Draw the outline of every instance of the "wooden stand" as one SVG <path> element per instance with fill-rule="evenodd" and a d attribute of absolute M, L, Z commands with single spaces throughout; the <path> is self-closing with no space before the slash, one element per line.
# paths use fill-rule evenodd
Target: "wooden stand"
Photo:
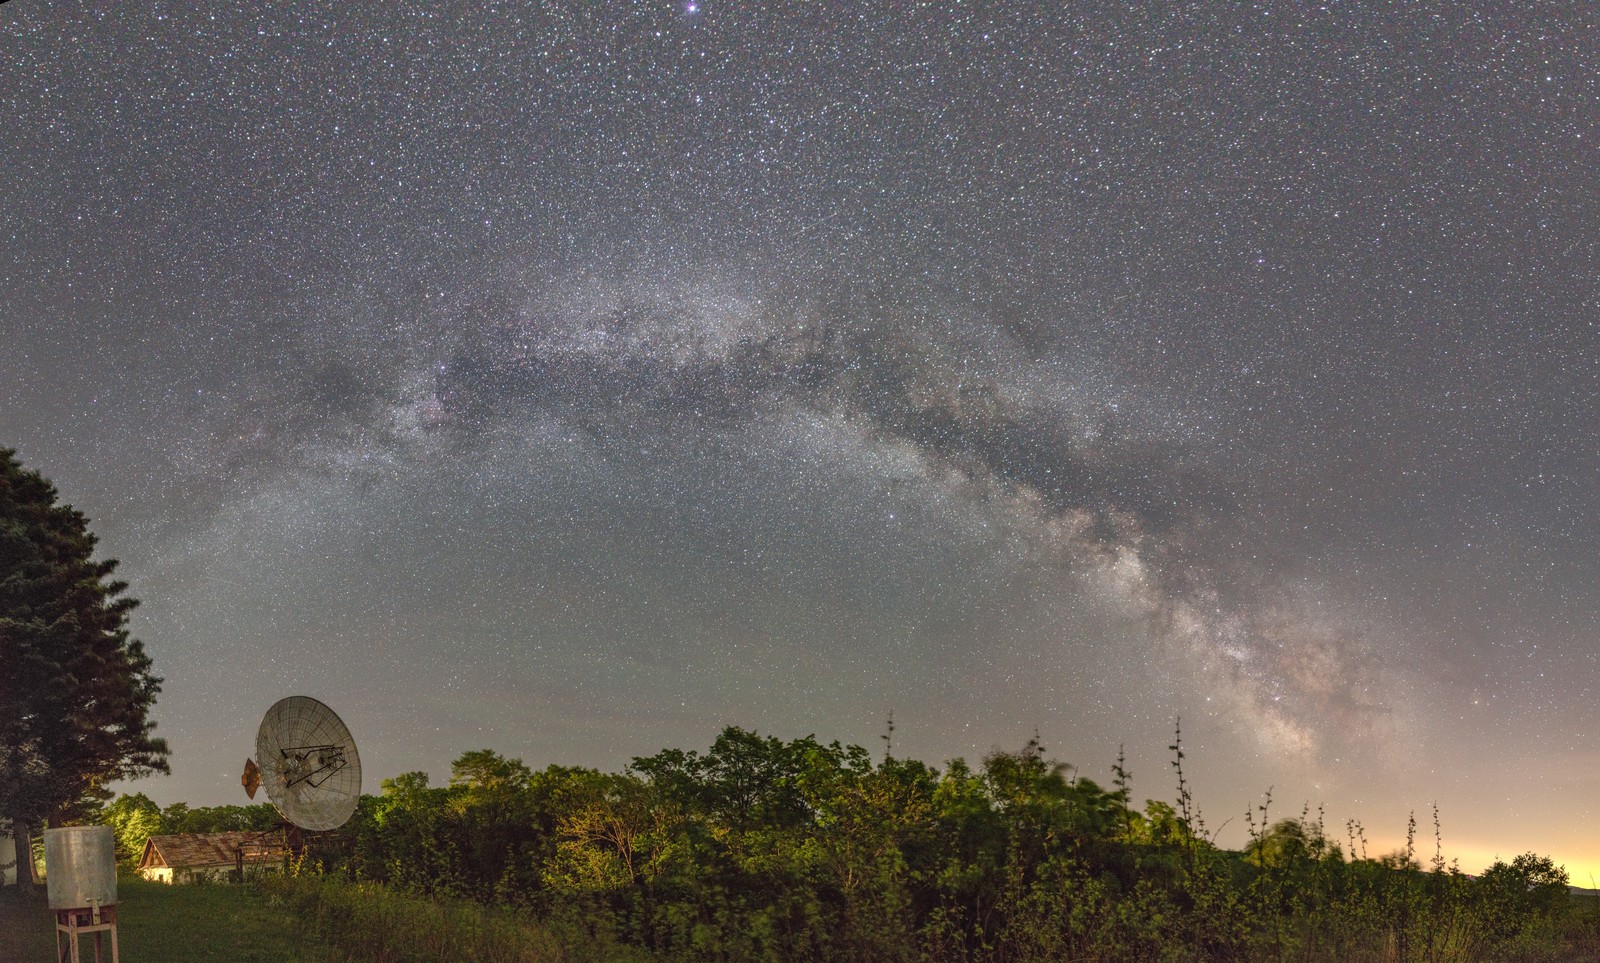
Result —
<path fill-rule="evenodd" d="M 120 963 L 119 957 L 115 905 L 103 906 L 96 905 L 88 908 L 76 908 L 56 911 L 57 950 L 60 963 L 81 963 L 79 935 L 94 933 L 94 961 L 102 963 L 102 938 L 105 933 L 110 933 L 110 963 Z M 67 936 L 67 947 L 62 947 L 62 935 Z"/>

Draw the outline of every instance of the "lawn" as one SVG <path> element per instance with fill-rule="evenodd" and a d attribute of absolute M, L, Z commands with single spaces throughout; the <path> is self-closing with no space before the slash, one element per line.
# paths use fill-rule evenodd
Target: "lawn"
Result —
<path fill-rule="evenodd" d="M 306 963 L 332 963 L 345 957 L 324 945 L 280 903 L 276 905 L 252 888 L 223 885 L 173 886 L 125 878 L 119 880 L 119 946 L 121 958 L 129 963 L 158 960 L 171 963 L 280 963 L 291 960 Z M 53 918 L 46 905 L 43 887 L 39 886 L 36 899 L 23 902 L 12 888 L 0 889 L 0 961 L 7 963 L 49 963 L 55 959 Z M 92 959 L 92 942 L 80 941 L 85 957 Z M 103 958 L 109 962 L 109 940 Z"/>

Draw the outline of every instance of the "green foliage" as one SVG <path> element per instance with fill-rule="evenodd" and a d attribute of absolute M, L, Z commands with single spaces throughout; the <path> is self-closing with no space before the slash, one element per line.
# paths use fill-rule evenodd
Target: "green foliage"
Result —
<path fill-rule="evenodd" d="M 1536 917 L 1558 919 L 1566 914 L 1570 906 L 1568 873 L 1547 857 L 1528 853 L 1515 857 L 1510 865 L 1498 860 L 1482 874 L 1479 881 L 1487 924 L 1492 935 L 1502 940 L 1511 940 L 1520 934 L 1525 920 Z"/>
<path fill-rule="evenodd" d="M 265 831 L 280 825 L 281 818 L 270 802 L 247 806 L 222 805 L 224 806 L 191 808 L 182 803 L 177 803 L 161 811 L 161 834 L 225 832 L 223 831 Z"/>
<path fill-rule="evenodd" d="M 149 837 L 163 834 L 162 810 L 143 793 L 119 796 L 99 814 L 99 821 L 112 828 L 116 842 L 117 860 L 122 869 L 130 869 L 139 861 Z"/>
<path fill-rule="evenodd" d="M 121 795 L 89 816 L 89 820 L 110 826 L 116 838 L 118 863 L 124 870 L 136 867 L 149 837 L 183 833 L 208 833 L 230 831 L 268 831 L 280 825 L 280 817 L 270 803 L 247 806 L 224 806 L 192 808 L 180 801 L 162 809 L 143 793 Z"/>
<path fill-rule="evenodd" d="M 0 815 L 21 831 L 15 846 L 22 855 L 31 829 L 50 819 L 87 816 L 106 797 L 106 783 L 168 770 L 166 743 L 153 736 L 154 724 L 147 718 L 160 686 L 141 643 L 130 636 L 125 624 L 137 601 L 123 595 L 128 585 L 112 578 L 117 562 L 93 559 L 96 542 L 82 513 L 58 502 L 57 490 L 42 476 L 21 466 L 12 450 L 0 448 Z"/>
<path fill-rule="evenodd" d="M 704 751 L 663 750 L 618 773 L 554 766 L 538 771 L 486 749 L 467 752 L 453 764 L 448 785 L 433 786 L 424 772 L 384 780 L 381 795 L 364 797 L 348 829 L 348 854 L 327 866 L 356 887 L 311 873 L 263 884 L 358 959 L 553 959 L 980 961 L 1339 960 L 1444 961 L 1577 958 L 1600 943 L 1600 914 L 1570 911 L 1563 871 L 1544 856 L 1525 855 L 1474 880 L 1446 867 L 1437 849 L 1429 871 L 1418 864 L 1414 838 L 1393 858 L 1351 858 L 1325 834 L 1321 813 L 1271 819 L 1269 796 L 1247 816 L 1252 838 L 1242 852 L 1225 852 L 1207 841 L 1186 780 L 1175 805 L 1156 800 L 1131 808 L 1131 775 L 1119 760 L 1109 790 L 1049 757 L 1036 738 L 1015 752 L 991 752 L 976 769 L 958 758 L 940 769 L 810 737 L 787 741 L 729 727 Z M 106 811 L 132 828 L 155 808 L 141 797 L 123 797 Z M 190 823 L 200 811 L 175 806 L 159 813 L 164 822 Z"/>

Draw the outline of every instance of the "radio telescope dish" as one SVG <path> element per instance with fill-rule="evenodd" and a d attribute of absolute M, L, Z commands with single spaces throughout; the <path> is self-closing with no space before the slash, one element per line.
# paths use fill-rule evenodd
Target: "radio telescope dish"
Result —
<path fill-rule="evenodd" d="M 288 822 L 306 831 L 332 830 L 344 824 L 354 812 L 360 793 L 361 764 L 352 736 L 333 710 L 313 698 L 292 695 L 277 702 L 267 710 L 257 735 L 256 758 L 260 781 L 270 800 Z"/>

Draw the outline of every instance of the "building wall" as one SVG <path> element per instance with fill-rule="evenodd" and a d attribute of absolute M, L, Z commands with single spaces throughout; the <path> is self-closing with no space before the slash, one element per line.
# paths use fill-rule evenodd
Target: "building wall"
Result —
<path fill-rule="evenodd" d="M 194 867 L 147 867 L 141 871 L 144 879 L 156 882 L 168 883 L 225 882 L 230 880 L 236 867 L 231 864 Z"/>

